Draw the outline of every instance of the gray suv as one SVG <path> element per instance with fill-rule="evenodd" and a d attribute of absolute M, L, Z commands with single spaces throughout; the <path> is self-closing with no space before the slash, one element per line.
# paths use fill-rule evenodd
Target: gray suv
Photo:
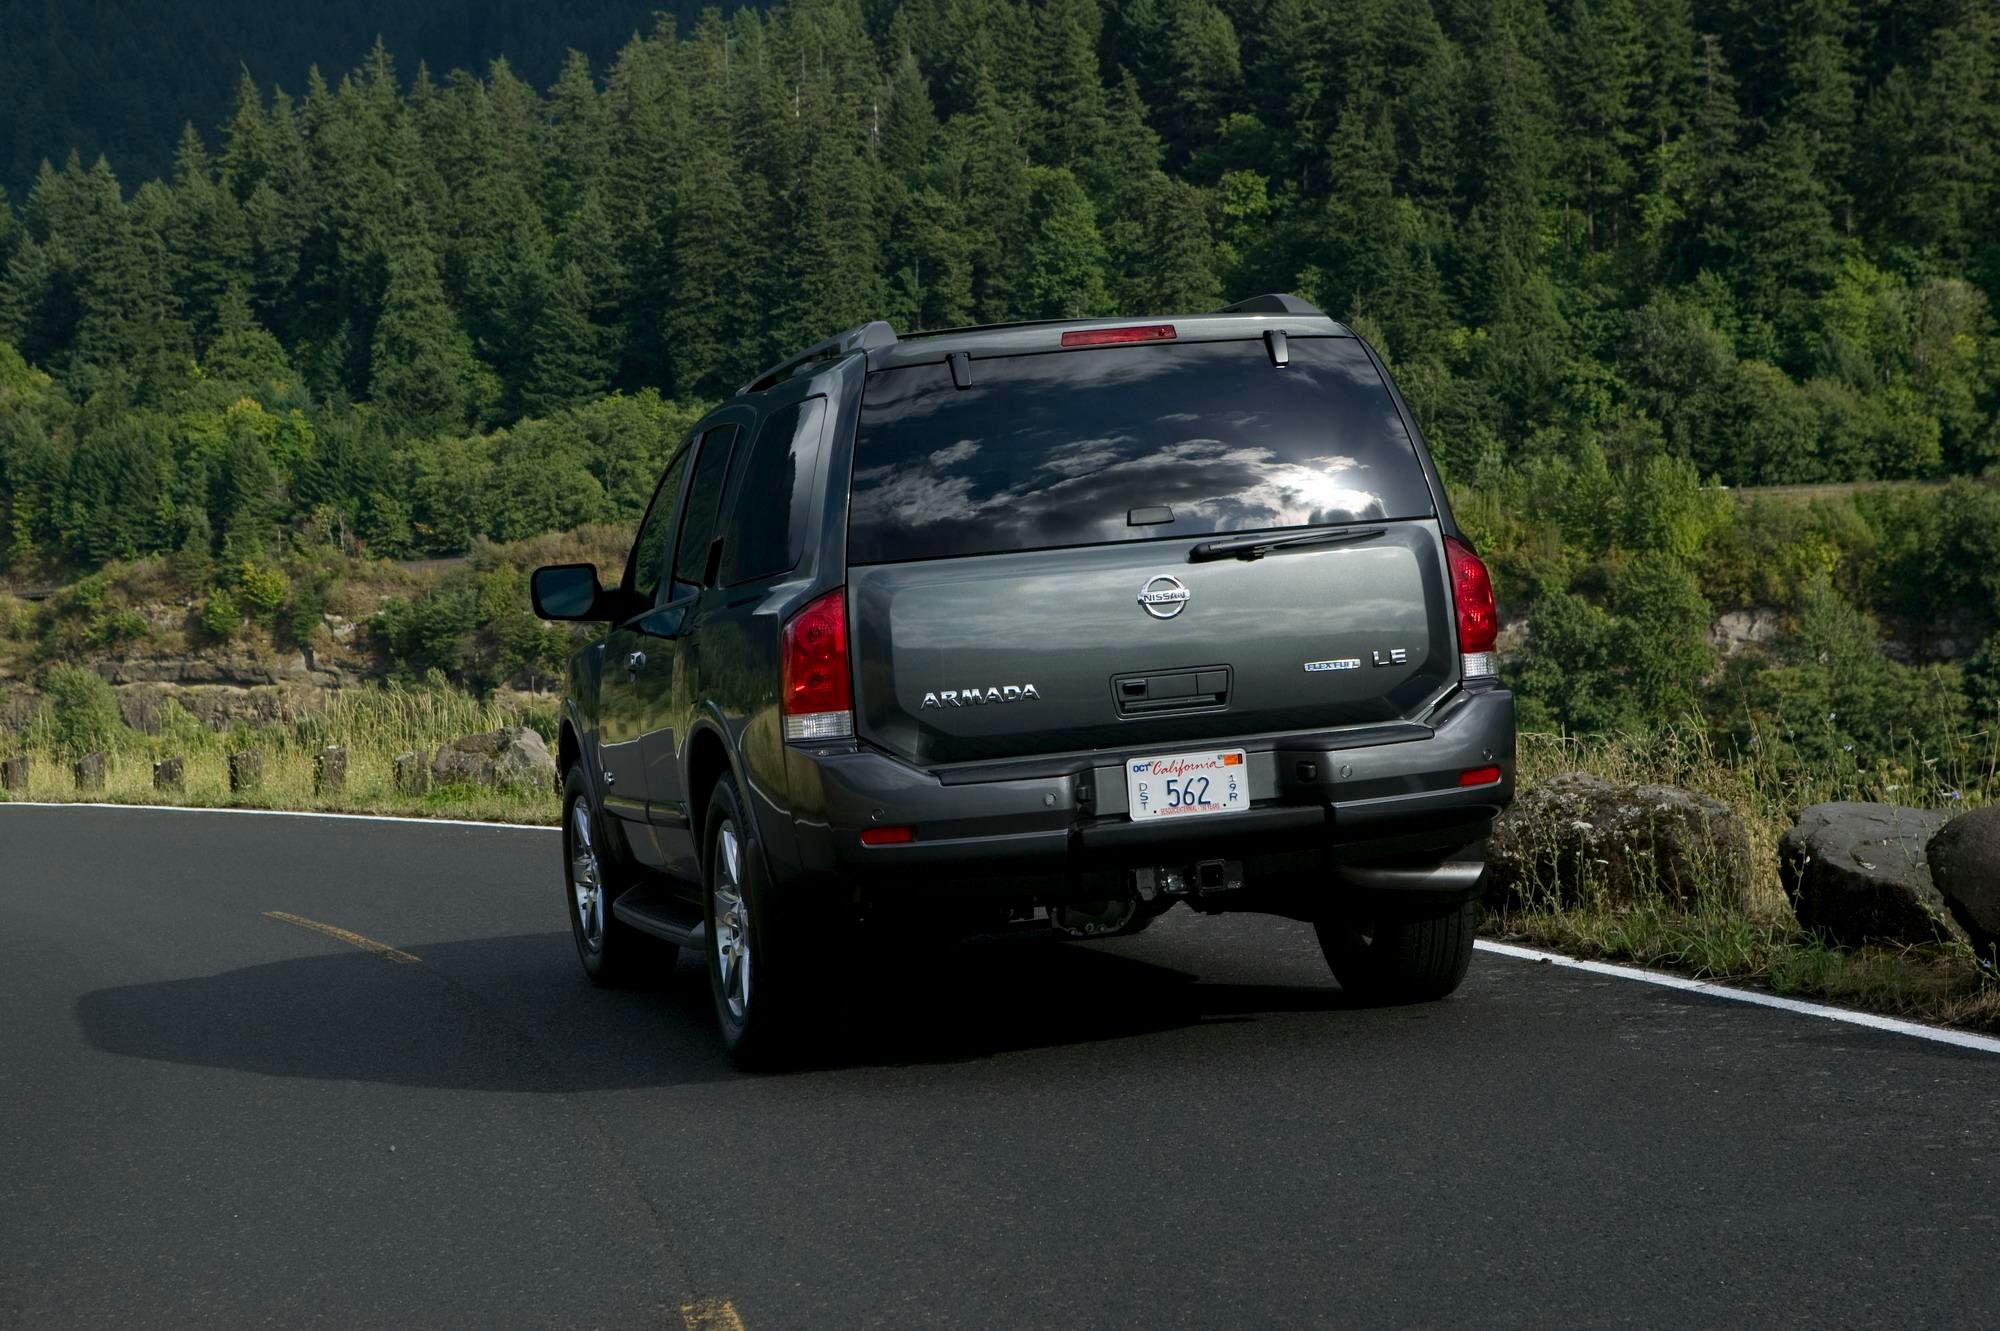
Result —
<path fill-rule="evenodd" d="M 1087 938 L 1134 932 L 1178 903 L 1204 913 L 1257 910 L 1312 922 L 1340 985 L 1365 1002 L 1433 999 L 1453 991 L 1468 968 L 1488 827 L 1512 796 L 1515 752 L 1513 699 L 1495 677 L 1496 608 L 1486 570 L 1457 528 L 1413 417 L 1369 345 L 1298 298 L 1273 294 L 1195 316 L 1012 324 L 902 336 L 878 321 L 825 341 L 759 375 L 700 422 L 672 458 L 615 585 L 584 564 L 541 568 L 532 579 L 537 614 L 610 626 L 571 661 L 561 723 L 567 909 L 585 971 L 605 984 L 671 963 L 673 946 L 702 948 L 726 1045 L 744 1063 L 781 1058 L 815 1005 L 816 976 L 840 946 L 913 926 L 966 934 L 1031 927 Z"/>

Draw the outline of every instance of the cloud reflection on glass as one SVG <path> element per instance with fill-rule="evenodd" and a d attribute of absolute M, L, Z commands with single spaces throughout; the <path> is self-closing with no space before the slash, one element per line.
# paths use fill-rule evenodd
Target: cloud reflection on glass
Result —
<path fill-rule="evenodd" d="M 1195 343 L 1046 354 L 974 362 L 971 388 L 956 390 L 945 365 L 910 366 L 871 374 L 857 444 L 850 521 L 850 559 L 859 563 L 1424 516 L 1432 500 L 1386 388 L 1357 343 L 1347 338 L 1296 338 L 1289 368 L 1272 367 L 1261 341 Z M 1130 527 L 1128 512 L 1157 505 L 1172 509 L 1172 522 Z"/>

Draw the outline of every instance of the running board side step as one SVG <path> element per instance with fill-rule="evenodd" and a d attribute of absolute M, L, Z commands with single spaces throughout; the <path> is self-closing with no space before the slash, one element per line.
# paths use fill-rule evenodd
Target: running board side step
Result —
<path fill-rule="evenodd" d="M 702 916 L 699 907 L 682 899 L 669 888 L 655 885 L 640 885 L 627 890 L 611 903 L 612 914 L 618 921 L 647 934 L 684 947 L 696 947 L 704 941 Z"/>

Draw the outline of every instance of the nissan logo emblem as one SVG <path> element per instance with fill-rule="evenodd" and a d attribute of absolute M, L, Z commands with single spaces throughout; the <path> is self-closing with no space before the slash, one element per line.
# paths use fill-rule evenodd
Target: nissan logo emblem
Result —
<path fill-rule="evenodd" d="M 1191 597 L 1191 593 L 1179 579 L 1171 575 L 1159 575 L 1149 580 L 1139 592 L 1137 600 L 1147 613 L 1157 619 L 1170 619 L 1180 614 Z"/>

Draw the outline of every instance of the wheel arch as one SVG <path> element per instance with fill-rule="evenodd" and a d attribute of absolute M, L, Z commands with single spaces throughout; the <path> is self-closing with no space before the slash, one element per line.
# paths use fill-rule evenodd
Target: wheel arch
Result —
<path fill-rule="evenodd" d="M 565 713 L 560 723 L 557 762 L 558 775 L 565 773 L 573 765 L 580 763 L 582 751 L 580 740 L 571 718 Z"/>
<path fill-rule="evenodd" d="M 695 724 L 687 744 L 684 789 L 687 793 L 689 825 L 695 844 L 698 863 L 706 856 L 706 826 L 711 795 L 718 780 L 725 774 L 734 776 L 741 790 L 742 778 L 733 749 L 722 728 L 711 719 L 705 718 Z M 746 816 L 754 817 L 754 813 L 746 809 Z"/>

